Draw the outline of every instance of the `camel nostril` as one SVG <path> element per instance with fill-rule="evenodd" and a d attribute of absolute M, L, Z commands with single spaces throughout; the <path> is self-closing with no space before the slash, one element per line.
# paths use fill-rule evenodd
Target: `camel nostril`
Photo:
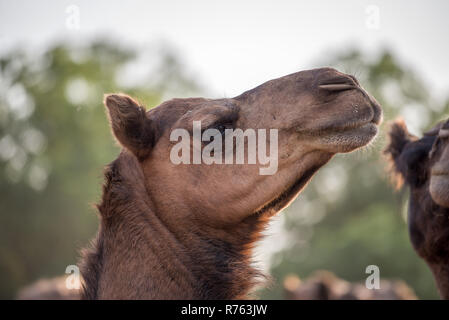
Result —
<path fill-rule="evenodd" d="M 351 84 L 346 84 L 342 83 L 344 84 L 325 84 L 319 85 L 319 88 L 322 89 L 329 91 L 341 91 L 350 90 L 355 88 L 355 86 Z"/>
<path fill-rule="evenodd" d="M 335 92 L 349 90 L 354 89 L 358 86 L 357 85 L 356 81 L 350 77 L 342 77 L 338 76 L 340 77 L 335 77 L 324 79 L 320 81 L 319 80 L 318 86 L 320 89 Z"/>

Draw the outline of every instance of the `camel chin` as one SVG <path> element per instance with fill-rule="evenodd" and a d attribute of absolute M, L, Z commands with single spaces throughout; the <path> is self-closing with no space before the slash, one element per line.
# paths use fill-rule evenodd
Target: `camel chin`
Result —
<path fill-rule="evenodd" d="M 327 145 L 330 150 L 336 153 L 348 153 L 360 148 L 367 146 L 376 136 L 378 132 L 378 123 L 373 122 L 369 122 L 352 129 L 332 134 L 321 138 L 321 143 Z"/>
<path fill-rule="evenodd" d="M 429 187 L 430 194 L 434 202 L 443 207 L 449 208 L 449 193 L 446 191 L 449 190 L 449 175 L 445 174 L 447 175 L 432 175 L 430 181 L 430 189 Z"/>
<path fill-rule="evenodd" d="M 348 153 L 366 146 L 374 140 L 378 133 L 378 127 L 381 122 L 381 115 L 380 107 L 376 104 L 373 104 L 371 108 L 373 109 L 375 113 L 380 115 L 380 116 L 374 116 L 370 121 L 361 121 L 361 123 L 353 124 L 346 128 L 323 130 L 317 137 L 313 137 L 313 143 L 317 149 L 324 150 L 333 154 L 340 153 Z"/>

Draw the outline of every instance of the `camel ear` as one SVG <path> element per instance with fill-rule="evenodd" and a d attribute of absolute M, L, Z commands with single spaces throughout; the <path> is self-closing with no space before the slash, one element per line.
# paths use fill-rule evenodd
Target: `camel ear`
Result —
<path fill-rule="evenodd" d="M 385 150 L 384 153 L 391 156 L 393 160 L 400 156 L 406 144 L 413 141 L 417 141 L 417 137 L 409 133 L 406 125 L 403 119 L 397 119 L 392 125 L 389 133 L 389 137 L 390 141 L 389 144 Z"/>
<path fill-rule="evenodd" d="M 140 160 L 142 160 L 148 156 L 153 146 L 154 138 L 153 140 L 154 134 L 152 128 L 152 123 L 146 114 L 145 108 L 141 106 L 133 99 L 127 95 L 117 94 L 112 94 L 110 95 L 105 95 L 104 103 L 107 108 L 112 131 L 118 142 L 124 147 L 130 151 Z"/>
<path fill-rule="evenodd" d="M 392 125 L 389 134 L 389 145 L 385 148 L 384 153 L 387 157 L 390 163 L 390 168 L 392 175 L 393 181 L 397 188 L 400 188 L 403 183 L 404 178 L 406 174 L 406 168 L 401 160 L 401 155 L 403 151 L 405 146 L 409 143 L 417 140 L 417 137 L 409 133 L 406 125 L 403 119 L 397 119 Z"/>

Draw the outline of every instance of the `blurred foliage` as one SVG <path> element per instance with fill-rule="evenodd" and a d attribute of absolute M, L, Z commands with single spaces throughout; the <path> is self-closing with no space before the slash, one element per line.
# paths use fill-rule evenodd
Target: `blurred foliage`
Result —
<path fill-rule="evenodd" d="M 163 96 L 197 94 L 199 87 L 186 73 L 181 63 L 170 49 L 166 47 L 159 60 L 155 58 L 140 83 L 132 80 L 136 61 L 140 61 L 139 74 L 146 68 L 145 61 L 149 56 L 141 57 L 135 52 L 117 47 L 108 42 L 100 41 L 87 46 L 72 47 L 67 45 L 58 45 L 42 53 L 14 51 L 0 59 L 0 279 L 0 298 L 13 298 L 17 289 L 40 277 L 48 277 L 64 273 L 66 266 L 77 263 L 78 252 L 97 231 L 97 219 L 92 204 L 98 201 L 102 180 L 102 167 L 114 159 L 119 151 L 112 139 L 102 103 L 104 93 L 126 91 L 147 106 L 155 106 L 160 103 Z M 135 83 L 131 86 L 123 86 L 127 83 Z"/>
<path fill-rule="evenodd" d="M 78 251 L 96 233 L 97 219 L 91 204 L 98 200 L 101 188 L 103 166 L 114 159 L 119 151 L 111 137 L 102 104 L 103 93 L 122 91 L 134 96 L 147 106 L 154 106 L 170 96 L 187 96 L 204 92 L 170 48 L 163 48 L 153 57 L 122 48 L 100 40 L 87 46 L 74 47 L 62 44 L 40 53 L 16 50 L 0 58 L 0 298 L 13 298 L 17 289 L 36 279 L 63 274 L 67 265 L 77 263 Z M 372 264 L 379 265 L 382 278 L 401 278 L 413 287 L 421 298 L 437 298 L 431 273 L 413 251 L 409 242 L 403 214 L 406 192 L 393 193 L 380 154 L 385 142 L 385 125 L 380 138 L 366 151 L 356 154 L 338 156 L 319 172 L 303 194 L 285 213 L 286 247 L 273 257 L 272 275 L 277 279 L 275 286 L 262 292 L 262 298 L 282 298 L 282 279 L 290 272 L 305 277 L 317 269 L 327 269 L 348 280 L 365 280 L 365 266 Z M 428 127 L 449 109 L 449 104 L 435 102 L 417 76 L 399 63 L 387 52 L 370 59 L 355 50 L 337 57 L 329 63 L 343 71 L 356 73 L 361 82 L 383 105 L 387 121 L 400 113 L 418 130 Z"/>
<path fill-rule="evenodd" d="M 414 289 L 419 298 L 424 299 L 439 298 L 431 273 L 425 264 L 414 252 L 409 241 L 406 224 L 406 209 L 408 190 L 397 191 L 393 190 L 388 171 L 388 165 L 381 153 L 386 144 L 389 121 L 399 116 L 405 118 L 410 130 L 419 136 L 423 130 L 432 126 L 449 113 L 449 101 L 435 101 L 426 86 L 412 70 L 404 66 L 388 51 L 383 51 L 380 55 L 369 58 L 358 51 L 352 51 L 341 54 L 337 54 L 336 58 L 320 65 L 330 65 L 344 72 L 355 74 L 364 88 L 380 102 L 384 111 L 384 120 L 378 139 L 367 148 L 348 155 L 338 155 L 320 171 L 294 204 L 285 210 L 285 227 L 288 231 L 286 248 L 273 256 L 271 273 L 275 280 L 275 285 L 268 290 L 263 290 L 261 294 L 263 298 L 282 298 L 282 281 L 286 275 L 293 273 L 305 278 L 318 269 L 330 270 L 343 279 L 364 282 L 368 276 L 365 272 L 367 265 L 377 265 L 380 269 L 381 278 L 395 278 L 403 280 Z"/>

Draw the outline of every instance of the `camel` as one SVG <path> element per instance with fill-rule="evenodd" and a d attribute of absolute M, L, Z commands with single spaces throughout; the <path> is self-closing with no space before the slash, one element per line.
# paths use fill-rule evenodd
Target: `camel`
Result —
<path fill-rule="evenodd" d="M 289 300 L 416 300 L 417 298 L 413 290 L 400 280 L 382 280 L 380 283 L 380 289 L 368 289 L 363 283 L 352 283 L 339 278 L 332 272 L 321 270 L 315 272 L 309 277 L 303 281 L 297 276 L 293 274 L 284 278 L 284 290 L 285 298 Z"/>
<path fill-rule="evenodd" d="M 98 206 L 100 221 L 99 231 L 91 247 L 83 251 L 81 269 L 83 281 L 82 299 L 241 299 L 251 297 L 251 290 L 264 277 L 252 264 L 251 251 L 270 218 L 292 202 L 316 172 L 337 153 L 346 153 L 365 146 L 376 136 L 382 113 L 380 106 L 360 85 L 356 78 L 331 68 L 321 68 L 299 72 L 269 81 L 234 98 L 215 99 L 195 98 L 169 100 L 148 111 L 135 100 L 124 94 L 107 94 L 104 100 L 112 131 L 122 150 L 117 159 L 106 167 L 102 198 Z M 176 143 L 170 139 L 171 133 L 180 128 L 191 133 L 193 121 L 201 121 L 205 127 L 214 129 L 218 135 L 227 136 L 227 129 L 276 129 L 278 133 L 278 154 L 276 174 L 259 174 L 262 163 L 224 164 L 175 164 L 170 158 L 171 150 Z M 194 140 L 188 143 L 194 145 L 208 145 L 203 141 Z"/>
<path fill-rule="evenodd" d="M 410 187 L 410 196 L 408 212 L 408 229 L 412 245 L 420 257 L 424 259 L 434 275 L 440 295 L 443 299 L 449 299 L 449 120 L 442 122 L 426 133 L 421 139 L 409 133 L 403 120 L 398 120 L 392 126 L 390 133 L 390 143 L 384 151 L 390 159 L 392 168 L 396 176 L 397 187 L 401 187 L 404 182 Z"/>

